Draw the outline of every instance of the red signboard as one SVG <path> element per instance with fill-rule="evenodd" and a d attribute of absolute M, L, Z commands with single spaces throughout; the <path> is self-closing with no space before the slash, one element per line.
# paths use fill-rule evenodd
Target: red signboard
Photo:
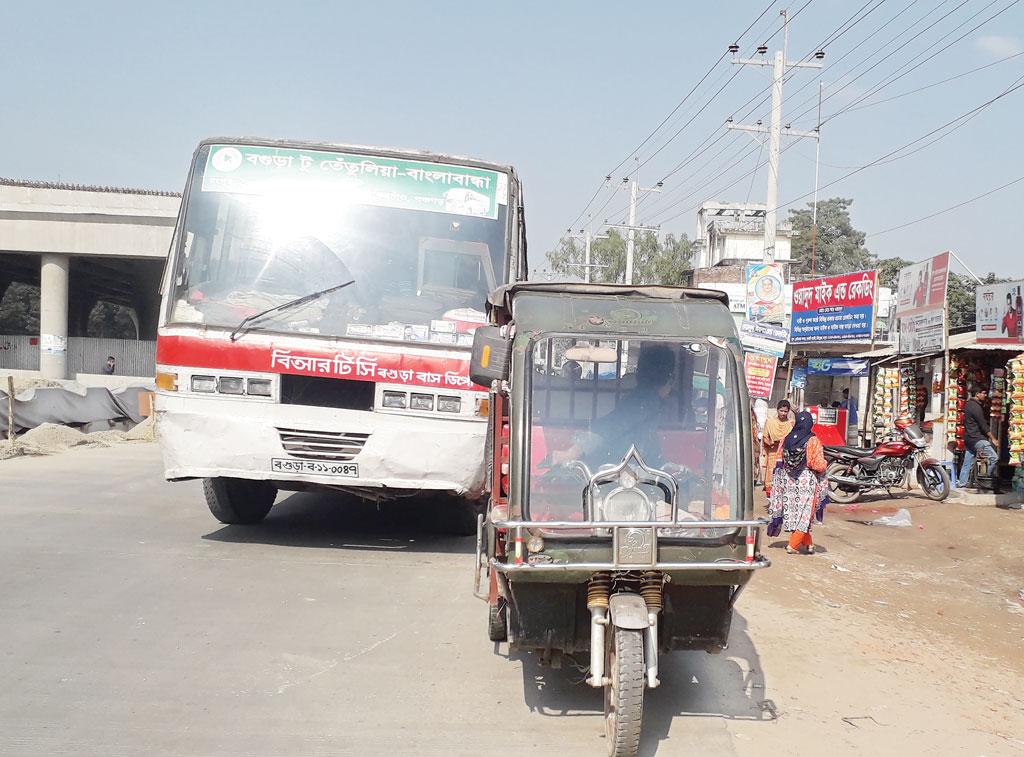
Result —
<path fill-rule="evenodd" d="M 778 358 L 762 354 L 744 353 L 744 368 L 749 395 L 754 398 L 761 398 L 770 401 L 777 368 Z"/>
<path fill-rule="evenodd" d="M 159 365 L 329 377 L 366 381 L 376 381 L 444 389 L 479 390 L 469 379 L 469 356 L 454 356 L 449 352 L 435 355 L 411 353 L 408 347 L 390 350 L 374 345 L 353 345 L 342 348 L 293 347 L 284 345 L 241 341 L 234 343 L 227 340 L 187 336 L 159 336 L 157 348 L 157 361 Z"/>
<path fill-rule="evenodd" d="M 878 272 L 871 270 L 793 283 L 791 341 L 795 343 L 843 341 L 870 338 L 874 315 L 873 310 Z"/>

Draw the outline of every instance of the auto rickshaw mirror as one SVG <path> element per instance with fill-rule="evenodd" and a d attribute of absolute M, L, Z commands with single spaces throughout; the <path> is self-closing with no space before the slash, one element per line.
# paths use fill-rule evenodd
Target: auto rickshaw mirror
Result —
<path fill-rule="evenodd" d="M 511 342 L 502 336 L 500 328 L 493 326 L 483 326 L 476 329 L 473 342 L 470 370 L 470 378 L 477 385 L 489 387 L 493 381 L 502 381 L 507 379 L 509 374 L 509 363 L 511 351 Z"/>

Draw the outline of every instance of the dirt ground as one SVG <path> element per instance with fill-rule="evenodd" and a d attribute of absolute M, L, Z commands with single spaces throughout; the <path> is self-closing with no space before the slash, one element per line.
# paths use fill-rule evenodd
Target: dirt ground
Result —
<path fill-rule="evenodd" d="M 765 669 L 750 679 L 765 686 L 768 711 L 786 728 L 762 729 L 736 724 L 734 736 L 739 754 L 778 754 L 783 750 L 823 754 L 1024 754 L 1024 512 L 934 502 L 906 495 L 891 499 L 871 498 L 855 506 L 830 505 L 824 524 L 814 529 L 816 555 L 787 555 L 783 538 L 768 539 L 767 553 L 773 558 L 773 568 L 756 578 L 738 603 Z M 865 524 L 904 506 L 910 511 L 914 525 L 906 529 Z"/>

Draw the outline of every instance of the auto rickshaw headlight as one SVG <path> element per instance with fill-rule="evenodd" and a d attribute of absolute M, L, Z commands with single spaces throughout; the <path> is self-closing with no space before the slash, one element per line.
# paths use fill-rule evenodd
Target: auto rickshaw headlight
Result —
<path fill-rule="evenodd" d="M 603 501 L 601 508 L 605 520 L 612 521 L 649 521 L 652 517 L 650 501 L 641 489 L 632 487 L 630 488 L 618 488 L 608 494 Z"/>

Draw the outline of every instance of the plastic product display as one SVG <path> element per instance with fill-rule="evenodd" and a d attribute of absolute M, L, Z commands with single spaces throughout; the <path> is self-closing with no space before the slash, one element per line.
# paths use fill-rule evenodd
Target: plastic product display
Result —
<path fill-rule="evenodd" d="M 872 424 L 876 438 L 888 435 L 894 427 L 895 413 L 899 392 L 899 368 L 879 368 L 872 400 Z"/>

